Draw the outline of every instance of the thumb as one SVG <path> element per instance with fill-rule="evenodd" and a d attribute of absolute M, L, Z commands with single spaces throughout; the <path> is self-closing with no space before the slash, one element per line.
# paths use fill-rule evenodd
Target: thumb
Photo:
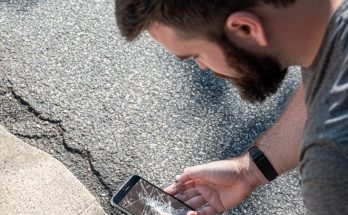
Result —
<path fill-rule="evenodd" d="M 203 167 L 207 165 L 198 165 L 200 166 L 189 167 L 185 168 L 182 174 L 177 176 L 176 177 L 176 183 L 182 183 L 182 184 L 192 180 L 203 178 L 206 178 L 207 173 L 208 169 Z"/>
<path fill-rule="evenodd" d="M 174 183 L 164 189 L 165 192 L 172 195 L 176 195 L 178 192 L 176 186 L 176 184 Z"/>

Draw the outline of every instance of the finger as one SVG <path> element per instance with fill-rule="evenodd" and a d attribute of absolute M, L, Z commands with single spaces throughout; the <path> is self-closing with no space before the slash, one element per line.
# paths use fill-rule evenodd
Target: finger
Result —
<path fill-rule="evenodd" d="M 165 192 L 171 195 L 175 195 L 178 194 L 178 189 L 176 188 L 176 184 L 174 183 L 172 184 L 163 190 L 165 191 Z"/>
<path fill-rule="evenodd" d="M 181 185 L 184 183 L 180 182 L 177 182 L 179 181 L 175 180 L 175 183 L 171 184 L 171 185 L 164 189 L 164 191 L 172 195 L 175 195 L 179 193 L 179 191 L 178 187 L 182 189 L 180 190 L 185 190 L 185 188 Z M 177 175 L 176 178 L 178 177 Z"/>
<path fill-rule="evenodd" d="M 189 167 L 185 168 L 182 174 L 177 176 L 176 179 L 179 182 L 185 182 L 196 179 L 201 178 L 206 178 L 210 175 L 206 175 L 211 171 L 211 163 L 207 164 L 206 164 Z"/>
<path fill-rule="evenodd" d="M 191 189 L 195 187 L 195 181 L 191 180 L 192 181 L 189 181 L 185 183 L 180 182 L 176 183 L 176 188 L 178 192 L 185 192 L 187 190 Z"/>
<path fill-rule="evenodd" d="M 188 175 L 190 174 L 187 174 L 183 173 L 182 175 L 178 175 L 177 174 L 176 179 L 177 184 L 178 182 L 185 183 L 188 181 L 192 180 L 192 178 Z"/>
<path fill-rule="evenodd" d="M 192 188 L 193 189 L 186 190 L 186 191 L 175 196 L 177 198 L 184 202 L 188 201 L 188 200 L 193 198 L 194 197 L 199 196 L 200 194 L 196 189 Z"/>
<path fill-rule="evenodd" d="M 182 190 L 186 190 L 185 191 L 190 189 L 195 188 L 196 184 L 197 183 L 193 180 L 189 181 L 183 184 L 179 184 L 176 186 L 184 189 Z"/>
<path fill-rule="evenodd" d="M 209 205 L 205 206 L 207 207 L 204 207 L 201 209 L 197 211 L 191 211 L 186 214 L 188 215 L 214 215 L 218 213 L 218 211 L 214 209 L 214 208 Z"/>
<path fill-rule="evenodd" d="M 194 197 L 186 201 L 185 203 L 195 209 L 199 208 L 206 204 L 207 203 L 201 195 Z"/>
<path fill-rule="evenodd" d="M 205 184 L 206 182 L 206 181 L 200 178 L 197 178 L 189 176 L 189 174 L 184 174 L 176 176 L 176 184 L 177 188 L 179 188 L 183 190 L 191 189 L 191 188 L 195 187 L 196 184 Z M 185 170 L 185 172 L 190 172 L 187 170 Z"/>
<path fill-rule="evenodd" d="M 204 185 L 196 184 L 195 188 L 197 191 L 197 192 L 201 193 L 208 203 L 209 204 L 219 211 L 223 211 L 226 210 L 221 200 L 217 191 L 212 187 L 208 185 Z"/>

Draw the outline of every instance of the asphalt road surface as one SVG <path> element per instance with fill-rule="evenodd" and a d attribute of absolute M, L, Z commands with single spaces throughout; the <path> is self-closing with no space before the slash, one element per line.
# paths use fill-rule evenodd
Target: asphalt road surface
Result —
<path fill-rule="evenodd" d="M 242 101 L 233 87 L 224 80 L 216 78 L 208 71 L 201 71 L 191 62 L 179 62 L 145 35 L 131 45 L 120 38 L 114 19 L 114 2 L 110 0 L 80 0 L 76 1 L 58 0 L 0 0 L 0 122 L 13 133 L 27 142 L 49 153 L 64 163 L 98 199 L 109 214 L 120 214 L 108 204 L 111 194 L 120 182 L 132 174 L 138 174 L 161 187 L 165 187 L 173 182 L 175 175 L 181 172 L 184 167 L 235 156 L 243 152 L 257 136 L 272 125 L 284 108 L 300 77 L 299 72 L 295 69 L 291 71 L 278 93 L 263 104 L 253 106 Z M 304 214 L 304 209 L 300 192 L 298 172 L 293 171 L 258 189 L 240 205 L 226 214 Z"/>

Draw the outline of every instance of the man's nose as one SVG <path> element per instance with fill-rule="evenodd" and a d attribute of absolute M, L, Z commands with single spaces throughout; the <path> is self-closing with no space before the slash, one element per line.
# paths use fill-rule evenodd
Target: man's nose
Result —
<path fill-rule="evenodd" d="M 198 65 L 201 70 L 203 70 L 207 69 L 207 66 L 202 62 L 198 60 L 195 60 L 196 64 Z"/>

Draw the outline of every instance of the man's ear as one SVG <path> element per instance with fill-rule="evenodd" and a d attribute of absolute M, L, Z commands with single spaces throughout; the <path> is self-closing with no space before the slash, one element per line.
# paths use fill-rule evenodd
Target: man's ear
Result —
<path fill-rule="evenodd" d="M 227 19 L 225 25 L 225 30 L 229 36 L 246 45 L 252 45 L 267 46 L 268 43 L 263 26 L 260 19 L 254 15 L 250 13 L 246 12 L 237 12 L 230 15 Z"/>

